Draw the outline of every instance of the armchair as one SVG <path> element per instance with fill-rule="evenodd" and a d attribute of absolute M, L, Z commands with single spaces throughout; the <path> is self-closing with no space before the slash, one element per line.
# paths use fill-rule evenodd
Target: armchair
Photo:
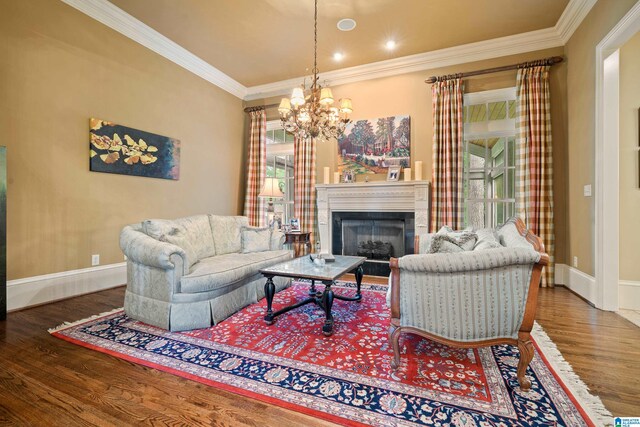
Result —
<path fill-rule="evenodd" d="M 533 358 L 534 350 L 530 337 L 535 315 L 541 270 L 549 261 L 541 239 L 528 230 L 520 219 L 512 219 L 496 231 L 500 238 L 501 247 L 497 248 L 453 253 L 417 254 L 391 259 L 390 301 L 391 311 L 390 341 L 394 352 L 392 368 L 396 369 L 400 362 L 399 336 L 402 332 L 413 333 L 443 344 L 465 348 L 509 344 L 518 346 L 520 357 L 517 370 L 517 378 L 522 390 L 529 390 L 531 383 L 525 376 L 526 369 Z M 415 249 L 422 248 L 417 235 Z"/>

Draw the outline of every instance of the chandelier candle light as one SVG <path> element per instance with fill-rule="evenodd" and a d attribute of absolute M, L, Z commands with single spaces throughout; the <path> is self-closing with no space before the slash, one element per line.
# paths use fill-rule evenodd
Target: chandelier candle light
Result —
<path fill-rule="evenodd" d="M 317 0 L 315 0 L 314 25 L 314 62 L 312 82 L 311 87 L 307 90 L 304 83 L 299 87 L 294 88 L 291 97 L 282 99 L 278 109 L 283 127 L 288 132 L 301 139 L 316 138 L 323 140 L 336 139 L 344 133 L 347 124 L 351 121 L 349 116 L 352 111 L 352 103 L 350 98 L 343 98 L 339 100 L 339 107 L 334 107 L 334 99 L 330 88 L 321 86 L 319 82 L 317 62 Z"/>

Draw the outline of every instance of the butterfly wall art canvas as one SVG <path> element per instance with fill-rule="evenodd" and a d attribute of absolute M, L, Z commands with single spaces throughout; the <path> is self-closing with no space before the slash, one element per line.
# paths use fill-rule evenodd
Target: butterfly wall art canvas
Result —
<path fill-rule="evenodd" d="M 90 118 L 90 171 L 178 180 L 180 169 L 180 140 L 131 128 L 95 118 Z"/>

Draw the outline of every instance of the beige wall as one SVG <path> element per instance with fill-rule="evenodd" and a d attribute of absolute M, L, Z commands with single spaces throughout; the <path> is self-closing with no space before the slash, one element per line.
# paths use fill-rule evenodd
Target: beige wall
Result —
<path fill-rule="evenodd" d="M 393 115 L 411 115 L 411 149 L 412 163 L 419 159 L 424 162 L 423 179 L 430 180 L 432 160 L 432 119 L 431 86 L 423 82 L 428 76 L 454 73 L 505 65 L 557 55 L 563 56 L 563 47 L 547 50 L 430 70 L 332 87 L 335 100 L 344 97 L 352 97 L 354 108 L 353 120 L 378 118 Z M 565 262 L 565 247 L 566 223 L 565 219 L 566 183 L 565 171 L 567 163 L 566 136 L 566 65 L 562 63 L 551 68 L 551 80 L 554 163 L 554 180 L 556 223 L 556 262 Z M 474 92 L 515 86 L 516 70 L 465 79 L 465 92 Z M 323 166 L 329 166 L 333 172 L 337 170 L 337 142 L 328 143 L 319 143 L 317 147 L 317 182 L 322 182 Z M 251 102 L 247 105 L 261 105 L 279 102 L 279 97 Z M 268 119 L 277 119 L 277 110 L 271 108 L 268 112 Z M 386 180 L 386 175 L 369 175 L 370 180 Z M 358 181 L 364 181 L 364 175 L 357 176 Z"/>
<path fill-rule="evenodd" d="M 7 145 L 8 173 L 8 279 L 14 279 L 89 267 L 92 254 L 101 254 L 101 264 L 123 262 L 123 256 L 118 245 L 119 233 L 123 225 L 151 217 L 170 218 L 204 212 L 234 214 L 239 212 L 243 121 L 242 101 L 59 1 L 47 0 L 14 1 L 2 0 L 0 4 L 0 145 Z M 181 178 L 177 181 L 89 172 L 88 120 L 91 116 L 181 140 Z"/>
<path fill-rule="evenodd" d="M 568 129 L 568 223 L 568 237 L 567 260 L 573 260 L 574 255 L 578 257 L 578 269 L 590 275 L 594 274 L 593 258 L 594 252 L 594 197 L 583 197 L 583 186 L 589 184 L 594 185 L 595 165 L 594 161 L 595 143 L 595 47 L 637 0 L 599 0 L 565 46 L 567 59 Z"/>
<path fill-rule="evenodd" d="M 640 281 L 640 264 L 638 260 L 638 241 L 640 241 L 640 222 L 639 218 L 640 206 L 639 150 L 639 139 L 640 79 L 640 31 L 620 49 L 620 195 L 620 280 Z"/>

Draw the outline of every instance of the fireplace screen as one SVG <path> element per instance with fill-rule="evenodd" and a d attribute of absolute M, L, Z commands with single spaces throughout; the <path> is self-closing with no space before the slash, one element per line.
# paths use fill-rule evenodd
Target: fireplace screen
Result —
<path fill-rule="evenodd" d="M 391 257 L 397 257 L 405 255 L 405 222 L 401 220 L 394 220 L 346 219 L 342 221 L 342 254 L 347 255 L 364 256 L 371 260 L 384 260 L 388 261 Z"/>

